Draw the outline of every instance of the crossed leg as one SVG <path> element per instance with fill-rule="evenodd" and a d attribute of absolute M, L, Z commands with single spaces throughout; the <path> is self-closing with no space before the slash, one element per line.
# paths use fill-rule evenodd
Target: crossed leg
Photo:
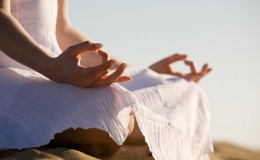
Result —
<path fill-rule="evenodd" d="M 90 155 L 95 156 L 99 156 L 101 155 L 106 156 L 110 156 L 115 154 L 120 155 L 143 155 L 149 155 L 149 150 L 144 140 L 144 137 L 141 132 L 136 122 L 135 116 L 132 111 L 129 117 L 128 131 L 128 136 L 126 140 L 123 145 L 119 145 L 111 138 L 107 132 L 95 128 L 87 129 L 83 129 L 79 128 L 75 129 L 70 128 L 60 133 L 56 134 L 54 139 L 50 142 L 49 146 L 63 146 L 81 151 Z M 144 150 L 144 146 L 146 146 Z M 140 149 L 141 146 L 141 151 Z"/>

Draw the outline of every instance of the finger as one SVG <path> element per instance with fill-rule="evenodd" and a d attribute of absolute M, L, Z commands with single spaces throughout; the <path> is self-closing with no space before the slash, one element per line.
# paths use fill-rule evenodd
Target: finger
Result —
<path fill-rule="evenodd" d="M 115 72 L 114 71 L 111 75 L 107 76 L 104 80 L 104 77 L 102 80 L 102 78 L 97 80 L 97 81 L 92 84 L 92 86 L 108 86 L 117 81 L 122 74 L 126 67 L 126 64 L 122 63 L 124 64 L 122 64 L 117 68 Z"/>
<path fill-rule="evenodd" d="M 125 76 L 121 76 L 115 81 L 118 82 L 122 82 L 131 81 L 133 79 L 131 77 Z"/>
<path fill-rule="evenodd" d="M 123 82 L 130 81 L 133 79 L 131 77 L 127 76 L 122 76 L 118 77 L 118 79 L 114 82 Z M 104 80 L 109 76 L 105 75 L 100 78 Z"/>
<path fill-rule="evenodd" d="M 96 68 L 86 68 L 80 67 L 78 73 L 77 78 L 74 78 L 72 84 L 76 84 L 78 86 L 87 88 L 85 87 L 91 87 L 90 85 L 98 79 L 103 78 L 101 77 L 107 76 L 105 75 L 109 72 L 108 71 L 107 67 L 102 70 L 101 71 L 101 67 L 97 72 Z"/>
<path fill-rule="evenodd" d="M 170 64 L 174 62 L 183 60 L 187 58 L 187 55 L 185 54 L 174 54 L 170 56 L 163 59 L 163 60 L 166 64 Z"/>
<path fill-rule="evenodd" d="M 212 68 L 210 68 L 209 69 L 208 64 L 204 64 L 206 65 L 203 65 L 202 70 L 205 70 L 203 71 L 207 74 L 212 71 Z"/>
<path fill-rule="evenodd" d="M 193 74 L 191 75 L 186 75 L 185 78 L 193 81 L 196 83 L 198 83 L 201 79 L 203 76 L 202 74 L 194 74 L 196 75 Z"/>
<path fill-rule="evenodd" d="M 180 72 L 171 72 L 171 76 L 172 75 L 180 77 L 184 77 L 184 74 Z"/>
<path fill-rule="evenodd" d="M 102 63 L 106 63 L 104 62 L 108 61 L 108 54 L 105 52 L 101 50 L 98 50 L 98 54 L 101 58 L 102 59 Z"/>
<path fill-rule="evenodd" d="M 108 76 L 105 82 L 107 85 L 110 85 L 118 80 L 119 77 L 121 76 L 125 69 L 127 65 L 123 63 L 116 69 L 117 70 L 112 73 L 112 74 Z"/>
<path fill-rule="evenodd" d="M 207 74 L 213 70 L 212 68 L 209 68 L 207 72 Z"/>
<path fill-rule="evenodd" d="M 70 58 L 76 58 L 81 54 L 88 51 L 96 51 L 96 50 L 101 48 L 104 46 L 100 43 L 91 43 L 90 41 L 87 41 L 80 43 L 69 47 L 66 51 L 70 56 Z"/>
<path fill-rule="evenodd" d="M 109 60 L 111 61 L 108 61 L 100 65 L 96 66 L 92 68 L 86 68 L 85 71 L 85 75 L 89 76 L 90 74 L 92 77 L 92 82 L 93 82 L 100 78 L 100 75 L 102 78 L 102 75 L 107 74 L 107 73 L 110 67 L 111 68 L 115 63 L 115 61 L 113 60 Z"/>
<path fill-rule="evenodd" d="M 105 71 L 100 74 L 96 76 L 94 77 L 96 78 L 94 78 L 90 80 L 91 79 L 86 80 L 83 84 L 83 87 L 87 88 L 92 87 L 96 87 L 91 84 L 95 83 L 97 80 L 107 77 L 107 75 L 108 71 Z"/>
<path fill-rule="evenodd" d="M 203 76 L 210 72 L 211 70 L 208 66 L 208 64 L 204 64 L 206 65 L 203 65 L 202 70 L 201 68 L 200 74 L 204 75 Z"/>
<path fill-rule="evenodd" d="M 195 65 L 194 62 L 187 60 L 185 60 L 184 63 L 190 67 L 191 71 L 191 73 L 197 73 L 197 70 Z"/>

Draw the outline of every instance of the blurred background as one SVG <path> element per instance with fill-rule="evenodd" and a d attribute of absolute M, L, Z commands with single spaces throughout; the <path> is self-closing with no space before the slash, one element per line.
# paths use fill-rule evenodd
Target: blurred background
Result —
<path fill-rule="evenodd" d="M 202 88 L 208 97 L 211 105 L 212 120 L 211 124 L 213 141 L 218 142 L 225 142 L 234 144 L 255 150 L 260 150 L 260 36 L 260 0 L 210 0 L 188 1 L 165 0 L 161 1 L 141 0 L 121 1 L 123 0 L 111 0 L 107 1 L 101 0 L 90 1 L 76 0 L 71 0 L 69 3 L 69 11 L 72 24 L 94 41 L 101 42 L 105 45 L 105 49 L 120 58 L 124 60 L 131 65 L 146 66 L 160 59 L 173 53 L 187 53 L 190 59 L 196 61 L 199 69 L 204 63 L 208 63 L 213 68 L 213 72 L 200 82 Z M 181 63 L 172 66 L 187 73 L 188 69 Z"/>

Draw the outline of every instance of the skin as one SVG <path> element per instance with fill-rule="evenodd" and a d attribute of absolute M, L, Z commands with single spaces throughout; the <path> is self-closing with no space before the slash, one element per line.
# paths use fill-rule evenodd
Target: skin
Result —
<path fill-rule="evenodd" d="M 87 40 L 88 41 L 93 41 L 90 38 L 83 34 L 72 26 L 70 23 L 68 13 L 68 1 L 66 0 L 58 0 L 58 11 L 56 29 L 56 34 L 59 45 L 63 52 L 67 47 L 68 47 L 82 42 Z M 82 66 L 88 67 L 92 67 L 97 65 L 101 63 L 100 58 L 97 54 L 97 52 L 89 52 L 86 54 L 81 54 L 81 58 L 82 57 L 80 62 Z M 109 58 L 115 61 L 115 64 L 113 68 L 114 69 L 124 62 L 111 54 L 107 53 Z"/>
<path fill-rule="evenodd" d="M 161 60 L 151 65 L 149 68 L 157 72 L 157 73 L 173 75 L 173 76 L 177 76 L 191 80 L 197 83 L 205 76 L 210 72 L 212 71 L 212 68 L 209 67 L 208 64 L 204 64 L 201 70 L 202 71 L 197 71 L 197 70 L 193 61 L 187 60 L 187 55 L 183 54 L 174 54 Z M 185 65 L 187 65 L 190 69 L 191 70 L 189 74 L 188 72 L 187 74 L 175 71 L 171 66 L 172 63 L 183 61 Z"/>
<path fill-rule="evenodd" d="M 69 83 L 81 87 L 87 87 L 106 86 L 110 85 L 115 82 L 120 82 L 130 80 L 130 77 L 121 76 L 126 66 L 125 64 L 119 63 L 114 60 L 106 62 L 106 61 L 93 67 L 85 67 L 79 64 L 80 59 L 80 55 L 86 52 L 92 51 L 97 51 L 102 48 L 103 45 L 99 43 L 94 43 L 90 42 L 87 38 L 83 39 L 85 37 L 78 35 L 78 41 L 75 41 L 69 40 L 64 42 L 58 40 L 59 44 L 63 48 L 67 48 L 57 57 L 50 57 L 33 39 L 24 29 L 16 19 L 12 15 L 10 12 L 10 0 L 0 0 L 0 22 L 1 26 L 0 35 L 0 49 L 6 54 L 10 57 L 19 62 L 35 70 L 44 75 L 51 80 L 58 82 Z M 112 68 L 116 63 L 115 72 L 109 76 L 105 76 L 108 70 Z M 61 28 L 61 22 L 66 22 L 64 21 L 58 20 L 62 18 L 58 18 L 57 23 L 57 29 Z M 71 34 L 67 34 L 64 39 L 70 39 L 69 35 L 73 35 L 75 30 L 71 30 Z M 59 39 L 63 39 L 61 36 L 57 36 Z M 104 60 L 104 56 L 98 59 Z M 57 33 L 57 35 L 61 35 L 63 33 Z M 77 37 L 77 33 L 75 33 L 75 37 Z M 61 12 L 60 7 L 59 8 L 59 12 Z M 69 41 L 72 43 L 69 45 Z"/>
<path fill-rule="evenodd" d="M 108 86 L 116 82 L 121 82 L 131 80 L 131 77 L 121 76 L 127 65 L 120 60 L 102 49 L 103 45 L 100 43 L 93 43 L 90 39 L 70 25 L 68 14 L 68 4 L 67 0 L 58 0 L 58 10 L 56 30 L 57 39 L 62 52 L 58 57 L 50 57 L 24 29 L 16 19 L 12 15 L 10 11 L 10 0 L 0 0 L 0 22 L 1 26 L 0 33 L 0 50 L 15 60 L 35 70 L 44 75 L 51 80 L 61 83 L 67 83 L 81 87 L 97 87 Z M 136 122 L 134 113 L 130 112 L 128 125 L 129 135 L 124 144 L 125 148 L 116 144 L 106 132 L 96 129 L 68 129 L 61 133 L 56 134 L 54 139 L 50 142 L 49 146 L 57 146 L 61 145 L 76 149 L 95 156 L 100 155 L 126 154 L 133 155 L 149 155 L 150 153 L 143 136 Z M 179 76 L 197 82 L 212 70 L 205 64 L 200 72 L 197 71 L 193 62 L 186 60 L 186 55 L 175 54 L 159 61 L 151 65 L 149 68 L 159 73 Z M 176 72 L 170 65 L 178 61 L 182 61 L 191 68 L 191 72 L 187 74 Z M 108 71 L 114 69 L 111 75 L 107 75 Z"/>

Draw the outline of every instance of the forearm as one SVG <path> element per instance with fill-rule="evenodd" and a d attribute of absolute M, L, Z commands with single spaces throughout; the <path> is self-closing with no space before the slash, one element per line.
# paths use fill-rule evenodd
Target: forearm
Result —
<path fill-rule="evenodd" d="M 11 14 L 10 12 L 1 8 L 0 11 L 0 22 L 1 26 L 0 33 L 0 50 L 13 59 L 39 72 L 43 74 L 45 74 L 48 67 L 47 66 L 50 61 L 51 57 L 48 56 L 45 52 L 31 37 Z"/>

